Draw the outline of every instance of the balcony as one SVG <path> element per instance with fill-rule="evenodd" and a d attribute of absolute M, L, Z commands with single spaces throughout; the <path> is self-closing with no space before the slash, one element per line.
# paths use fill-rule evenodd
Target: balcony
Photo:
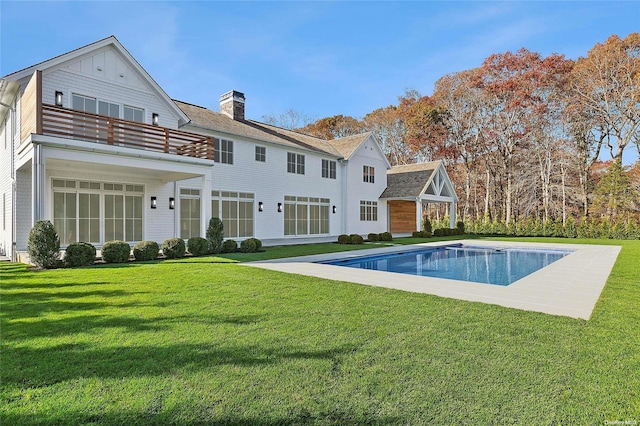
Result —
<path fill-rule="evenodd" d="M 42 108 L 41 121 L 43 135 L 61 137 L 109 145 L 118 146 L 192 157 L 213 160 L 214 146 L 213 138 L 172 129 L 95 114 L 43 104 Z"/>

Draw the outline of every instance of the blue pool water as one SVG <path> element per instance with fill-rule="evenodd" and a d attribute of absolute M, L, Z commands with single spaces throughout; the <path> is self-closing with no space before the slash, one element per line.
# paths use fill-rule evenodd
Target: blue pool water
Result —
<path fill-rule="evenodd" d="M 319 263 L 355 268 L 376 270 L 423 276 L 451 279 L 506 286 L 558 260 L 572 252 L 567 250 L 548 250 L 516 248 L 492 248 L 457 245 L 415 250 L 398 253 L 350 258 L 328 261 Z"/>

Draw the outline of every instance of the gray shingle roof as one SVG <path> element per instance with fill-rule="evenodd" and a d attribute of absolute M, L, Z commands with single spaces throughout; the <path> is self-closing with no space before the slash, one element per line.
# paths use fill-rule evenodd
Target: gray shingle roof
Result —
<path fill-rule="evenodd" d="M 379 198 L 397 198 L 420 197 L 424 191 L 432 175 L 442 162 L 440 161 L 433 162 L 396 166 L 387 171 L 387 187 Z"/>
<path fill-rule="evenodd" d="M 356 150 L 371 134 L 371 132 L 367 132 L 361 134 L 350 136 L 345 137 L 328 141 L 345 159 L 348 159 Z"/>

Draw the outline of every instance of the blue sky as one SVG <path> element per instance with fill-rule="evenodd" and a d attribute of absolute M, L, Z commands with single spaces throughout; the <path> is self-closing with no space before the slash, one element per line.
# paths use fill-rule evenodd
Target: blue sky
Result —
<path fill-rule="evenodd" d="M 315 119 L 338 114 L 360 117 L 377 108 L 396 103 L 398 98 L 408 87 L 431 95 L 434 82 L 444 74 L 479 66 L 489 54 L 524 48 L 544 54 L 559 53 L 575 59 L 612 34 L 623 36 L 639 30 L 640 2 L 259 2 L 17 2 L 1 0 L 0 5 L 0 76 L 114 34 L 171 97 L 217 110 L 219 95 L 233 89 L 246 93 L 248 118 L 260 120 L 264 114 L 281 114 L 291 108 Z"/>

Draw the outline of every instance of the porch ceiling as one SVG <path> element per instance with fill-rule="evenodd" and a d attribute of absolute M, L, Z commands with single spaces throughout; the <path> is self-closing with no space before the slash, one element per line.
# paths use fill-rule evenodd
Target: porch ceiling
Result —
<path fill-rule="evenodd" d="M 47 169 L 52 169 L 69 171 L 70 170 L 82 173 L 89 173 L 98 176 L 107 175 L 111 176 L 136 177 L 148 179 L 155 179 L 167 182 L 177 181 L 202 176 L 201 173 L 178 171 L 170 171 L 162 169 L 142 166 L 138 165 L 134 167 L 82 161 L 48 158 L 46 162 Z"/>

